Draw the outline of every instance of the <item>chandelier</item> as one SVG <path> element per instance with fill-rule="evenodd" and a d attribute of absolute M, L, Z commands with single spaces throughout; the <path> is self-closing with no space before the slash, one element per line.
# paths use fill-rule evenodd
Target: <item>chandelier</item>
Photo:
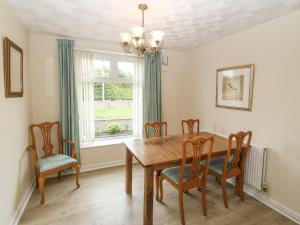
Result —
<path fill-rule="evenodd" d="M 151 37 L 151 39 L 147 41 L 145 37 L 144 16 L 144 11 L 148 8 L 147 4 L 139 4 L 138 7 L 142 12 L 142 26 L 136 26 L 132 28 L 132 33 L 121 33 L 120 35 L 122 40 L 121 44 L 125 52 L 129 53 L 133 53 L 134 52 L 139 56 L 143 54 L 147 51 L 147 52 L 152 53 L 158 52 L 160 50 L 162 41 L 164 34 L 164 32 L 157 30 L 151 32 L 152 39 Z"/>

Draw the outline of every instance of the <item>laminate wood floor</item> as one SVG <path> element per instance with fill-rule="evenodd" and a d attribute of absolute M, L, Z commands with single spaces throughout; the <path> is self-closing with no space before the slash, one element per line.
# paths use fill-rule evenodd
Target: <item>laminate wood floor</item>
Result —
<path fill-rule="evenodd" d="M 81 176 L 81 185 L 80 189 L 75 189 L 75 176 L 67 176 L 60 179 L 53 178 L 46 180 L 45 192 L 46 202 L 42 207 L 39 203 L 40 196 L 36 188 L 21 219 L 19 225 L 142 225 L 143 221 L 143 192 L 144 176 L 143 169 L 138 165 L 134 165 L 133 170 L 133 191 L 132 196 L 126 194 L 124 188 L 124 179 L 125 167 L 117 167 L 82 173 Z M 191 190 L 184 198 L 185 216 L 187 225 L 242 225 L 297 225 L 295 223 L 259 202 L 253 198 L 246 195 L 243 203 L 233 193 L 233 188 L 229 186 L 228 190 L 229 198 L 229 209 L 226 209 L 223 204 L 221 189 L 216 183 L 214 178 L 210 177 L 207 194 L 207 200 L 208 216 L 204 217 L 202 213 L 201 202 L 201 193 L 196 190 Z M 160 204 L 154 200 L 154 225 L 176 225 L 180 224 L 178 201 L 177 191 L 166 182 L 164 182 L 164 204 Z"/>

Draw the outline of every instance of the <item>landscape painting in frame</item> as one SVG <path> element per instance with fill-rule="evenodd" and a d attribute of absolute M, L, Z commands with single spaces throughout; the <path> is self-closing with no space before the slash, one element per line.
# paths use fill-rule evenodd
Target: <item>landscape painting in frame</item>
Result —
<path fill-rule="evenodd" d="M 216 88 L 216 107 L 226 108 L 231 109 L 244 110 L 251 111 L 252 109 L 253 81 L 254 83 L 254 64 L 247 64 L 249 65 L 244 65 L 232 67 L 217 69 Z"/>

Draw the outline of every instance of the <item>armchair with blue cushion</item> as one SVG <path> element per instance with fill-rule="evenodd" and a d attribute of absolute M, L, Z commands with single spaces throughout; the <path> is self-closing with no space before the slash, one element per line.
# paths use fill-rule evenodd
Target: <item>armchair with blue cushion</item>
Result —
<path fill-rule="evenodd" d="M 77 158 L 75 146 L 74 142 L 72 140 L 68 140 L 62 139 L 61 134 L 61 126 L 59 121 L 54 122 L 44 122 L 40 124 L 32 124 L 30 127 L 30 132 L 32 140 L 32 144 L 27 147 L 31 154 L 36 175 L 36 182 L 40 192 L 41 196 L 41 204 L 44 204 L 45 200 L 44 193 L 44 185 L 46 176 L 51 174 L 58 173 L 58 177 L 61 178 L 61 172 L 67 169 L 72 168 L 76 169 L 76 185 L 78 189 L 80 187 L 79 180 L 80 169 L 80 165 L 76 158 Z M 45 155 L 38 159 L 37 149 L 38 151 L 36 136 L 34 130 L 37 128 L 41 132 L 43 143 L 42 149 L 44 154 Z M 54 154 L 54 146 L 51 141 L 52 128 L 56 126 L 57 128 L 58 154 Z M 71 147 L 72 157 L 68 156 L 62 153 L 63 147 L 63 143 L 67 144 Z"/>

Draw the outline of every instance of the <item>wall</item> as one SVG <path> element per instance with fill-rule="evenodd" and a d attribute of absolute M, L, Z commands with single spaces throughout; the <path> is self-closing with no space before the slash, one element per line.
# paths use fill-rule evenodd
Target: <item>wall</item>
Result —
<path fill-rule="evenodd" d="M 59 90 L 57 60 L 56 36 L 32 33 L 30 36 L 31 54 L 32 80 L 33 106 L 33 118 L 34 122 L 39 122 L 47 120 L 59 120 Z M 168 125 L 169 133 L 174 134 L 180 132 L 180 121 L 189 114 L 188 105 L 189 93 L 182 87 L 188 87 L 187 70 L 188 61 L 188 56 L 186 52 L 170 51 L 165 51 L 169 58 L 169 68 L 168 72 L 163 72 L 162 77 L 162 91 L 163 113 L 164 120 L 168 121 Z M 120 144 L 87 148 L 83 148 L 81 152 L 81 157 L 83 169 L 92 168 L 96 168 L 98 164 L 105 165 L 109 162 L 120 163 L 124 158 L 124 146 Z M 76 40 L 76 48 L 81 50 L 94 51 L 123 52 L 119 44 L 115 44 L 102 42 L 82 40 Z"/>
<path fill-rule="evenodd" d="M 26 192 L 31 187 L 33 176 L 31 166 L 30 158 L 26 148 L 28 144 L 28 127 L 31 122 L 31 99 L 29 53 L 29 36 L 27 31 L 21 23 L 11 8 L 2 0 L 0 0 L 0 13 L 1 17 L 0 22 L 0 34 L 1 38 L 0 47 L 0 132 L 1 154 L 0 161 L 0 175 L 1 179 L 0 192 L 0 224 L 6 225 L 10 223 L 15 214 L 22 199 Z M 20 98 L 5 98 L 4 87 L 3 60 L 3 46 L 2 38 L 7 37 L 8 37 L 23 49 L 24 56 L 24 97 Z"/>
<path fill-rule="evenodd" d="M 299 125 L 300 105 L 299 101 L 300 93 L 300 74 L 299 70 L 300 56 L 300 11 L 288 16 L 272 21 L 249 30 L 197 49 L 190 53 L 190 60 L 193 71 L 191 81 L 193 91 L 194 116 L 201 118 L 202 127 L 221 133 L 226 134 L 240 130 L 252 130 L 254 134 L 253 143 L 270 147 L 268 162 L 267 177 L 270 187 L 269 193 L 270 198 L 296 212 L 300 213 L 299 191 L 300 183 L 300 158 Z M 255 64 L 255 74 L 253 104 L 253 111 L 249 112 L 229 110 L 215 107 L 216 69 L 219 68 L 250 63 Z"/>

